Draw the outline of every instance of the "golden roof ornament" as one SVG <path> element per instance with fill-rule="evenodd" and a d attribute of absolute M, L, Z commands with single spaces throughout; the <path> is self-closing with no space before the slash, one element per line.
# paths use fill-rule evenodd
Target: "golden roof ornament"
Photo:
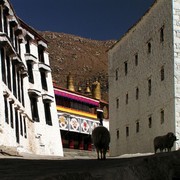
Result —
<path fill-rule="evenodd" d="M 78 88 L 78 92 L 82 92 L 82 89 L 80 85 Z"/>
<path fill-rule="evenodd" d="M 73 79 L 71 73 L 69 73 L 69 75 L 67 77 L 67 89 L 74 92 L 75 90 L 73 83 Z"/>
<path fill-rule="evenodd" d="M 99 100 L 101 99 L 101 92 L 100 81 L 99 83 L 97 79 L 92 85 L 92 97 Z"/>
<path fill-rule="evenodd" d="M 87 82 L 86 85 L 85 94 L 86 94 L 90 95 L 91 93 L 90 87 L 89 86 L 89 82 Z"/>

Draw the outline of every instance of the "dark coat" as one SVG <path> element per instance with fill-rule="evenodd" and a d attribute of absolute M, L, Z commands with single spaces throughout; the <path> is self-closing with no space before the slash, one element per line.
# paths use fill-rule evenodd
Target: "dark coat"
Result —
<path fill-rule="evenodd" d="M 161 153 L 162 152 L 164 152 L 162 151 L 167 149 L 169 151 L 167 152 L 171 151 L 172 146 L 173 148 L 174 143 L 177 139 L 175 135 L 173 134 L 175 133 L 170 132 L 165 135 L 163 136 L 158 136 L 154 138 L 154 148 L 155 154 L 159 148 Z"/>
<path fill-rule="evenodd" d="M 101 156 L 101 159 L 106 159 L 106 153 L 109 148 L 110 138 L 110 134 L 107 128 L 103 126 L 99 126 L 95 128 L 92 133 L 92 140 L 95 147 L 97 151 L 98 160 L 99 158 L 100 160 L 99 154 L 100 152 Z"/>

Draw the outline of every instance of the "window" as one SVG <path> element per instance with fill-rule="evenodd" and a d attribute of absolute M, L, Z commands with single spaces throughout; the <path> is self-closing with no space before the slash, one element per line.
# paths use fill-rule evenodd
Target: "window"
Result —
<path fill-rule="evenodd" d="M 151 128 L 152 126 L 152 118 L 153 117 L 149 116 L 148 121 L 148 127 Z"/>
<path fill-rule="evenodd" d="M 128 92 L 126 95 L 126 104 L 128 104 Z"/>
<path fill-rule="evenodd" d="M 46 76 L 46 72 L 44 71 L 40 71 L 41 77 L 41 81 L 42 87 L 44 90 L 48 90 L 47 85 Z"/>
<path fill-rule="evenodd" d="M 38 53 L 39 61 L 44 63 L 44 47 L 40 46 L 38 46 Z"/>
<path fill-rule="evenodd" d="M 44 102 L 44 108 L 45 112 L 46 124 L 51 125 L 52 125 L 51 113 L 50 108 L 50 103 L 48 102 Z"/>
<path fill-rule="evenodd" d="M 20 76 L 21 76 L 19 71 L 17 71 L 17 94 L 18 96 L 17 97 L 20 102 L 21 102 L 21 89 L 20 84 L 21 86 L 20 82 L 21 84 L 20 79 L 21 81 Z"/>
<path fill-rule="evenodd" d="M 152 86 L 151 83 L 152 85 L 151 79 L 148 79 L 148 95 L 151 96 L 152 87 L 150 86 Z"/>
<path fill-rule="evenodd" d="M 13 89 L 13 93 L 16 98 L 17 96 L 17 82 L 16 77 L 17 75 L 16 70 L 17 72 L 15 63 L 12 63 L 12 79 Z"/>
<path fill-rule="evenodd" d="M 26 51 L 26 53 L 30 53 L 30 42 L 28 38 L 26 41 L 25 47 Z"/>
<path fill-rule="evenodd" d="M 7 99 L 5 95 L 4 98 L 4 104 L 5 118 L 5 122 L 9 124 L 9 115 L 8 108 Z"/>
<path fill-rule="evenodd" d="M 7 35 L 8 33 L 8 26 L 6 14 L 7 14 L 7 10 L 5 8 L 3 13 L 4 27 L 4 31 Z"/>
<path fill-rule="evenodd" d="M 136 100 L 140 99 L 139 98 L 139 88 L 137 86 L 136 91 Z"/>
<path fill-rule="evenodd" d="M 164 79 L 164 67 L 162 67 L 160 73 L 161 77 L 161 81 L 165 80 Z"/>
<path fill-rule="evenodd" d="M 3 48 L 1 48 L 1 64 L 2 78 L 3 81 L 6 85 L 6 71 L 5 58 L 5 52 Z"/>
<path fill-rule="evenodd" d="M 23 117 L 24 130 L 24 137 L 27 138 L 27 132 L 26 123 L 26 119 L 27 118 Z"/>
<path fill-rule="evenodd" d="M 10 32 L 10 38 L 13 45 L 14 47 L 14 23 L 15 22 L 11 21 L 9 26 Z"/>
<path fill-rule="evenodd" d="M 29 82 L 34 83 L 33 70 L 33 65 L 31 61 L 27 61 L 27 65 L 28 73 Z"/>
<path fill-rule="evenodd" d="M 127 60 L 125 63 L 124 61 L 125 74 L 126 76 L 128 72 L 128 65 Z"/>
<path fill-rule="evenodd" d="M 138 54 L 135 54 L 135 64 L 137 67 L 138 63 Z"/>
<path fill-rule="evenodd" d="M 119 138 L 119 129 L 116 130 L 116 136 L 118 140 Z"/>
<path fill-rule="evenodd" d="M 151 42 L 148 42 L 148 53 L 151 53 Z"/>
<path fill-rule="evenodd" d="M 161 115 L 161 124 L 165 123 L 164 122 L 164 110 L 162 108 L 160 113 Z"/>
<path fill-rule="evenodd" d="M 117 81 L 118 79 L 119 73 L 119 69 L 116 69 L 115 75 L 116 79 Z"/>
<path fill-rule="evenodd" d="M 18 112 L 19 111 L 15 110 L 15 124 L 16 138 L 16 142 L 19 143 L 20 142 L 19 133 L 19 119 Z"/>
<path fill-rule="evenodd" d="M 164 42 L 164 25 L 160 30 L 160 41 L 161 43 Z"/>
<path fill-rule="evenodd" d="M 11 128 L 14 128 L 14 120 L 13 122 L 14 117 L 13 106 L 13 102 L 11 101 L 9 101 L 10 113 L 10 118 Z"/>
<path fill-rule="evenodd" d="M 8 87 L 11 91 L 11 72 L 10 69 L 11 71 L 10 66 L 10 60 L 9 56 L 6 56 L 7 72 L 7 81 Z"/>
<path fill-rule="evenodd" d="M 31 109 L 32 115 L 32 119 L 37 122 L 39 122 L 38 106 L 37 105 L 37 97 L 31 96 L 30 97 Z"/>
<path fill-rule="evenodd" d="M 129 135 L 129 128 L 130 127 L 126 126 L 126 137 L 130 136 Z"/>
<path fill-rule="evenodd" d="M 23 127 L 22 116 L 23 115 L 19 114 L 20 120 L 20 133 L 23 137 Z"/>
<path fill-rule="evenodd" d="M 24 100 L 24 86 L 23 79 L 23 75 L 21 73 L 21 100 L 23 107 L 25 105 Z"/>
<path fill-rule="evenodd" d="M 0 31 L 3 32 L 2 25 L 2 8 L 0 8 Z"/>
<path fill-rule="evenodd" d="M 136 132 L 137 134 L 140 130 L 140 125 L 138 120 L 136 123 Z"/>
<path fill-rule="evenodd" d="M 116 101 L 116 107 L 118 110 L 119 106 L 119 98 L 117 98 Z"/>

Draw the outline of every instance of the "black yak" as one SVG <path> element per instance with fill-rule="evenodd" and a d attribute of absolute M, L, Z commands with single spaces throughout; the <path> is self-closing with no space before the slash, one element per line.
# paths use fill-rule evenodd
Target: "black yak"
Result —
<path fill-rule="evenodd" d="M 100 159 L 106 159 L 106 153 L 109 147 L 110 139 L 110 134 L 107 128 L 101 125 L 97 127 L 93 130 L 92 135 L 92 140 L 97 152 L 97 158 Z M 99 154 L 100 152 L 100 156 Z"/>
<path fill-rule="evenodd" d="M 168 153 L 169 151 L 170 153 L 172 146 L 173 148 L 174 142 L 178 140 L 174 134 L 175 133 L 170 132 L 165 135 L 163 136 L 158 136 L 154 138 L 154 148 L 155 154 L 159 148 L 161 153 L 162 152 L 164 152 L 162 151 L 167 149 Z"/>

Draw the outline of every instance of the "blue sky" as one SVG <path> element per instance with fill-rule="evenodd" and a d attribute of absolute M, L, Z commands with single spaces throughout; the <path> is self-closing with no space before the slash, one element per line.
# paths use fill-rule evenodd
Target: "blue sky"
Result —
<path fill-rule="evenodd" d="M 25 21 L 29 26 L 31 26 L 37 30 L 44 31 L 60 32 L 72 34 L 87 38 L 99 40 L 108 40 L 113 39 L 118 40 L 132 25 L 136 23 L 139 19 L 149 8 L 153 4 L 154 0 L 50 0 L 10 0 L 16 13 L 18 17 Z"/>

